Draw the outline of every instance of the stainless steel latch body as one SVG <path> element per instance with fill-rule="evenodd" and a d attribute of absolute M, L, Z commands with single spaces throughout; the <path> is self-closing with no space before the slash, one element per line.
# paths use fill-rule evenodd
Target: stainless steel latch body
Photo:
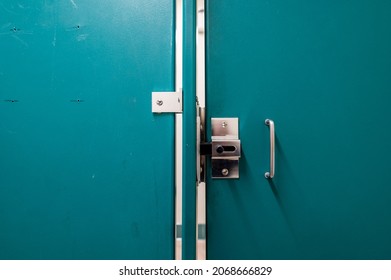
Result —
<path fill-rule="evenodd" d="M 239 161 L 241 154 L 241 143 L 239 139 L 239 129 L 238 118 L 211 118 L 212 132 L 211 143 L 201 143 L 200 152 L 202 156 L 210 155 L 212 168 L 211 173 L 213 179 L 234 179 L 239 178 Z M 206 167 L 202 165 L 203 169 Z"/>

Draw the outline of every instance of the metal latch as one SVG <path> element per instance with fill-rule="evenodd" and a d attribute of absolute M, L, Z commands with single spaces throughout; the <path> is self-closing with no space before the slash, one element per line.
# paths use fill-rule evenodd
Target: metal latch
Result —
<path fill-rule="evenodd" d="M 241 156 L 241 143 L 239 139 L 239 133 L 238 118 L 211 118 L 212 132 L 212 143 L 201 143 L 200 148 L 200 155 L 211 155 L 212 173 L 212 178 L 217 179 L 232 179 L 239 178 L 239 159 Z"/>
<path fill-rule="evenodd" d="M 180 90 L 176 92 L 152 92 L 152 112 L 155 113 L 182 113 L 182 90 Z"/>

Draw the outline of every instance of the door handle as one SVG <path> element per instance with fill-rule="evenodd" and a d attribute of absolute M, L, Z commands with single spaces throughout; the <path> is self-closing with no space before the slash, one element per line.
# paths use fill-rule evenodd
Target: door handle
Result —
<path fill-rule="evenodd" d="M 275 128 L 274 121 L 269 119 L 266 119 L 265 121 L 265 125 L 269 126 L 270 130 L 270 171 L 265 173 L 265 178 L 270 179 L 272 179 L 275 175 Z"/>

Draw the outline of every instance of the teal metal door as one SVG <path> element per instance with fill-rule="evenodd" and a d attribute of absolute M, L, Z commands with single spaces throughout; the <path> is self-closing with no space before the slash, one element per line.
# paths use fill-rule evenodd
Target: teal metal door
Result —
<path fill-rule="evenodd" d="M 240 160 L 240 180 L 213 180 L 209 178 L 207 182 L 207 255 L 208 259 L 391 259 L 391 25 L 391 2 L 363 0 L 357 1 L 266 1 L 260 0 L 238 1 L 207 1 L 207 95 L 206 106 L 208 121 L 212 117 L 239 117 L 239 135 L 242 145 L 242 156 Z M 275 124 L 275 178 L 266 180 L 264 175 L 269 169 L 269 129 L 264 119 L 272 119 Z M 210 132 L 210 121 L 206 131 Z"/>
<path fill-rule="evenodd" d="M 151 91 L 174 91 L 174 2 L 169 0 L 131 1 L 114 0 L 103 1 L 73 0 L 69 1 L 0 1 L 0 254 L 0 259 L 172 259 L 174 254 L 174 119 L 172 115 L 152 115 L 151 110 Z"/>

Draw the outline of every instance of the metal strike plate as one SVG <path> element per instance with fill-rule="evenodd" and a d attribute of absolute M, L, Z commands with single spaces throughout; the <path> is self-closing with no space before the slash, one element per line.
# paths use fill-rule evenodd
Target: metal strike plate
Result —
<path fill-rule="evenodd" d="M 152 92 L 152 112 L 155 113 L 182 113 L 182 90 L 181 90 L 177 92 Z"/>
<path fill-rule="evenodd" d="M 212 178 L 217 179 L 235 179 L 239 178 L 239 159 L 241 156 L 241 143 L 239 139 L 239 123 L 238 118 L 211 118 L 212 130 L 212 147 L 211 151 L 212 167 Z"/>

